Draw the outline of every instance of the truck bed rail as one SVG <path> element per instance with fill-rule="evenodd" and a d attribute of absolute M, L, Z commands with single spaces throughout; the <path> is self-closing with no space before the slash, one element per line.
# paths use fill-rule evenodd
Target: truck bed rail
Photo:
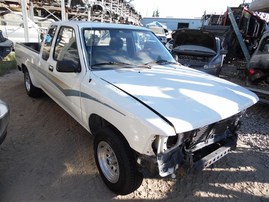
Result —
<path fill-rule="evenodd" d="M 39 53 L 41 49 L 41 44 L 40 43 L 32 42 L 28 42 L 24 43 L 17 43 L 29 49 L 31 49 L 31 50 L 36 52 Z"/>

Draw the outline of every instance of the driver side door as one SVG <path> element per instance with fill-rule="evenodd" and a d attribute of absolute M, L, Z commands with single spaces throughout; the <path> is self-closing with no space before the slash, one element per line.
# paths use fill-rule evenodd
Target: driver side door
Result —
<path fill-rule="evenodd" d="M 51 97 L 63 108 L 75 118 L 81 119 L 81 108 L 80 104 L 81 90 L 81 82 L 85 74 L 85 69 L 81 68 L 80 58 L 79 55 L 81 54 L 78 48 L 78 40 L 76 36 L 78 36 L 75 31 L 72 27 L 61 27 L 58 32 L 55 42 L 54 49 L 47 62 L 46 72 L 48 80 L 47 89 Z"/>

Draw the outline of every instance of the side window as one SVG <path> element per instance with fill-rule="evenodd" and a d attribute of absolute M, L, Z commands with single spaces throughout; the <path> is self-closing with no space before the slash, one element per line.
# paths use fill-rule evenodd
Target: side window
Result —
<path fill-rule="evenodd" d="M 259 52 L 263 54 L 269 54 L 269 36 L 265 38 L 264 38 L 262 42 L 261 41 L 261 45 L 259 49 Z"/>
<path fill-rule="evenodd" d="M 44 38 L 44 42 L 43 42 L 44 44 L 43 46 L 42 57 L 45 61 L 46 60 L 49 58 L 49 54 L 51 49 L 52 41 L 54 37 L 56 30 L 56 28 L 58 27 L 54 26 L 50 28 Z"/>
<path fill-rule="evenodd" d="M 62 27 L 57 37 L 55 47 L 53 56 L 54 60 L 59 61 L 64 61 L 73 62 L 73 64 L 79 67 L 80 65 L 78 50 L 77 46 L 75 33 L 73 29 L 68 27 Z"/>

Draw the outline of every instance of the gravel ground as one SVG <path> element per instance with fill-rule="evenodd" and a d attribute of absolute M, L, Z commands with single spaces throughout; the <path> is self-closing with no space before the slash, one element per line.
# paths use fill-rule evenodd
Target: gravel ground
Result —
<path fill-rule="evenodd" d="M 258 104 L 250 108 L 242 119 L 242 125 L 239 131 L 239 140 L 237 149 L 219 161 L 211 168 L 207 168 L 190 176 L 180 176 L 176 179 L 164 178 L 145 178 L 140 188 L 136 191 L 126 196 L 119 196 L 112 193 L 103 184 L 96 168 L 93 156 L 93 138 L 82 127 L 47 96 L 37 99 L 32 99 L 26 95 L 23 85 L 23 76 L 21 72 L 14 71 L 0 78 L 0 98 L 9 104 L 11 111 L 11 117 L 8 132 L 8 136 L 0 148 L 0 201 L 66 201 L 141 201 L 145 200 L 150 201 L 242 201 L 269 201 L 269 105 Z"/>

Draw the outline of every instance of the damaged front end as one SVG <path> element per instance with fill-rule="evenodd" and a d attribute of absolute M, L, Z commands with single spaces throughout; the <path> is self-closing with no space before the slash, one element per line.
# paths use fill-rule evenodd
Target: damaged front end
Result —
<path fill-rule="evenodd" d="M 159 175 L 163 177 L 170 175 L 174 175 L 178 168 L 182 168 L 188 173 L 194 170 L 200 170 L 211 165 L 229 153 L 229 151 L 236 148 L 237 136 L 236 132 L 239 127 L 239 121 L 240 115 L 236 115 L 234 116 L 216 123 L 211 124 L 182 134 L 177 134 L 176 136 L 164 137 L 158 136 L 155 140 L 152 145 L 155 152 L 156 152 Z"/>

